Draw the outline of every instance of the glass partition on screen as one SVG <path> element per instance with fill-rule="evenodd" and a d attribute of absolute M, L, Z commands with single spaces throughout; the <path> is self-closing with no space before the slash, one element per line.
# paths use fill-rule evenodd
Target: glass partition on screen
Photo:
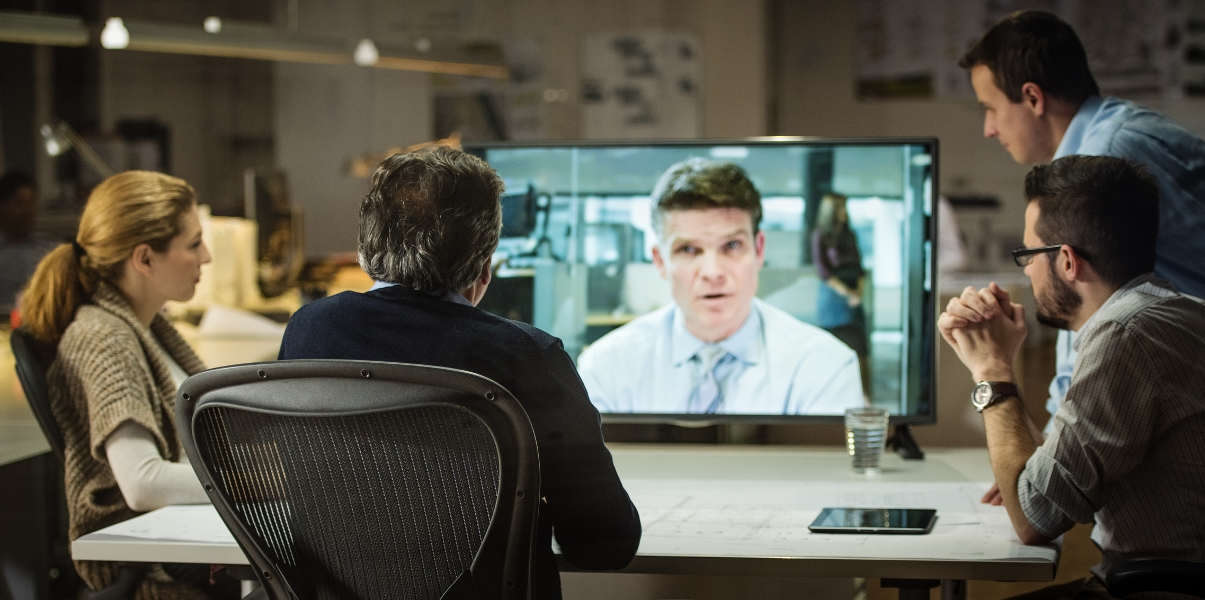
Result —
<path fill-rule="evenodd" d="M 889 410 L 895 423 L 934 422 L 932 252 L 937 149 L 936 139 L 775 139 L 770 140 L 492 145 L 467 148 L 495 167 L 507 186 L 502 202 L 503 235 L 495 260 L 496 274 L 480 307 L 534 325 L 560 338 L 577 364 L 593 401 L 607 421 L 752 421 L 833 420 L 864 398 Z M 763 217 L 756 231 L 739 232 L 741 218 L 709 226 L 711 210 L 654 222 L 651 191 L 670 166 L 693 157 L 739 165 L 759 192 Z M 702 339 L 691 326 L 698 313 L 745 306 L 745 324 L 725 340 Z M 693 298 L 703 277 L 710 277 L 720 293 Z M 745 263 L 731 270 L 726 257 L 743 252 Z M 706 359 L 707 346 L 722 348 Z M 741 297 L 743 285 L 756 300 Z M 703 235 L 697 249 L 690 237 Z M 737 229 L 718 231 L 724 223 Z"/>

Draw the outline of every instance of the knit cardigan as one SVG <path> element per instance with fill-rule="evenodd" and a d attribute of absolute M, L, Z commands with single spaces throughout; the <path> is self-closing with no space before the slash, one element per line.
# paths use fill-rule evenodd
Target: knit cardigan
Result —
<path fill-rule="evenodd" d="M 111 284 L 101 283 L 89 302 L 80 306 L 58 345 L 56 357 L 47 372 L 49 398 L 54 417 L 62 431 L 65 446 L 64 476 L 70 540 L 137 515 L 126 503 L 106 458 L 104 445 L 108 437 L 124 422 L 131 421 L 150 431 L 164 460 L 179 461 L 183 452 L 174 424 L 176 386 L 168 367 L 156 347 L 156 341 L 188 375 L 204 370 L 203 364 L 167 319 L 157 314 L 148 329 L 139 322 L 126 298 Z M 204 597 L 197 589 L 174 583 L 158 569 L 151 570 L 139 589 L 136 598 L 183 598 Z M 98 590 L 114 581 L 119 564 L 106 562 L 75 561 L 76 570 L 90 587 Z"/>

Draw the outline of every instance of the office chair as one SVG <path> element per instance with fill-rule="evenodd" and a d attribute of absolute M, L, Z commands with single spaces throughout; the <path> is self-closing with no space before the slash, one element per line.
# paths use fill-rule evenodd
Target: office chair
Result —
<path fill-rule="evenodd" d="M 190 461 L 218 511 L 252 564 L 262 587 L 270 598 L 527 598 L 540 486 L 536 441 L 525 411 L 505 388 L 477 374 L 439 367 L 392 363 L 334 360 L 295 360 L 224 367 L 196 374 L 179 387 L 177 427 Z"/>
<path fill-rule="evenodd" d="M 53 346 L 40 341 L 24 329 L 18 328 L 11 331 L 10 342 L 14 356 L 17 375 L 28 403 L 56 459 L 56 465 L 61 469 L 64 462 L 64 443 L 61 431 L 51 409 L 46 376 L 48 367 L 56 352 Z M 120 569 L 116 578 L 110 585 L 100 590 L 88 590 L 82 596 L 87 600 L 117 600 L 131 597 L 141 581 L 145 568 L 136 566 L 125 566 Z M 61 551 L 64 563 L 67 557 L 65 530 L 58 530 L 52 554 L 58 556 Z M 61 484 L 62 475 L 59 471 L 57 476 Z"/>
<path fill-rule="evenodd" d="M 18 328 L 11 331 L 10 342 L 15 360 L 17 375 L 30 407 L 53 453 L 61 466 L 64 459 L 64 444 L 61 432 L 50 408 L 46 377 L 47 370 L 54 356 L 54 348 L 40 341 L 24 329 Z"/>
<path fill-rule="evenodd" d="M 1205 563 L 1162 559 L 1141 559 L 1120 562 L 1106 576 L 1105 585 L 1111 595 L 1120 598 L 1143 592 L 1166 592 L 1182 594 L 1190 597 L 1205 598 Z"/>

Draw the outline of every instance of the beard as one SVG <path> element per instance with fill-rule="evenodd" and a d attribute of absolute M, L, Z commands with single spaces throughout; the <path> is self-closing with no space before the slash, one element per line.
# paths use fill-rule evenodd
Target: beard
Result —
<path fill-rule="evenodd" d="M 1070 329 L 1069 320 L 1082 303 L 1082 296 L 1078 293 L 1055 273 L 1053 262 L 1048 260 L 1050 275 L 1050 285 L 1046 294 L 1035 294 L 1035 301 L 1037 309 L 1036 320 L 1040 323 L 1054 328 L 1066 330 Z"/>

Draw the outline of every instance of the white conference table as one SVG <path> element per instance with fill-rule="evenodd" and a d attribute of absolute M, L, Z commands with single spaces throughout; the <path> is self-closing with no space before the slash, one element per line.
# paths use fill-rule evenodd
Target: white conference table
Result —
<path fill-rule="evenodd" d="M 979 499 L 991 478 L 985 449 L 932 449 L 924 461 L 905 461 L 893 455 L 885 455 L 882 473 L 872 478 L 852 473 L 849 458 L 841 449 L 753 446 L 646 445 L 616 445 L 612 449 L 618 471 L 641 514 L 644 531 L 637 556 L 623 572 L 689 575 L 735 575 L 769 577 L 858 577 L 905 580 L 883 583 L 900 587 L 901 596 L 928 595 L 927 586 L 941 582 L 945 598 L 965 596 L 965 580 L 1046 581 L 1053 580 L 1059 556 L 1058 546 L 1025 546 L 1016 539 L 1003 508 L 980 504 Z M 248 564 L 245 557 L 211 506 L 170 506 L 83 536 L 71 544 L 74 559 L 227 564 Z M 806 528 L 823 506 L 922 507 L 938 509 L 938 520 L 930 535 L 811 534 Z"/>

